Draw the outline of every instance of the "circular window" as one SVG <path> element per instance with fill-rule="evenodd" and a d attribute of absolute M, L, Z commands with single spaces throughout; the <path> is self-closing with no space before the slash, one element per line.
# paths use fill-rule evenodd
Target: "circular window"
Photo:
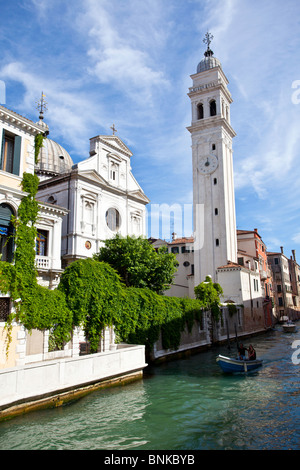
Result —
<path fill-rule="evenodd" d="M 117 209 L 113 208 L 109 208 L 111 209 L 108 209 L 105 216 L 107 225 L 109 228 L 111 230 L 115 232 L 118 231 L 121 225 L 121 219 L 120 214 Z"/>
<path fill-rule="evenodd" d="M 191 264 L 187 261 L 185 261 L 183 264 L 183 266 L 187 267 Z"/>
<path fill-rule="evenodd" d="M 89 250 L 90 248 L 91 250 L 91 246 L 92 246 L 90 241 L 86 241 L 85 244 L 85 248 Z"/>

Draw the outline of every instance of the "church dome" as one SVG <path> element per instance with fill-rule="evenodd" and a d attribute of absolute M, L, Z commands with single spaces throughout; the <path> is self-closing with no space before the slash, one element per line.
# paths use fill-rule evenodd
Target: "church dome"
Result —
<path fill-rule="evenodd" d="M 69 172 L 73 166 L 73 162 L 69 154 L 61 145 L 54 141 L 46 137 L 43 141 L 43 145 L 39 153 L 38 162 L 35 168 L 37 175 L 40 176 L 42 175 L 50 177 Z"/>
<path fill-rule="evenodd" d="M 212 56 L 214 55 L 207 55 L 201 60 L 197 67 L 197 73 L 199 73 L 213 68 L 221 65 L 220 61 L 215 57 Z"/>

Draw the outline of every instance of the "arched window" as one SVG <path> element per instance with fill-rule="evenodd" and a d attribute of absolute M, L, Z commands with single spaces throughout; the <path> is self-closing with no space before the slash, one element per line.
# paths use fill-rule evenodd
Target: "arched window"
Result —
<path fill-rule="evenodd" d="M 0 206 L 0 255 L 2 261 L 12 262 L 13 258 L 13 253 L 14 243 L 13 239 L 14 229 L 11 220 L 12 215 L 14 215 L 14 212 L 10 205 L 5 203 L 1 203 Z"/>
<path fill-rule="evenodd" d="M 216 114 L 216 102 L 215 100 L 211 100 L 210 103 L 210 116 L 215 116 Z"/>
<path fill-rule="evenodd" d="M 199 119 L 203 119 L 204 116 L 203 105 L 204 104 L 200 103 L 197 106 L 197 117 L 198 121 Z"/>

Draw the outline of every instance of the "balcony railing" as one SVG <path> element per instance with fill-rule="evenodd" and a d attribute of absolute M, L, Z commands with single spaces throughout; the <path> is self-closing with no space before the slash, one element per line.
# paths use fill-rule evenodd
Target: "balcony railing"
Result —
<path fill-rule="evenodd" d="M 51 267 L 51 258 L 50 258 L 46 256 L 36 256 L 36 268 L 39 269 L 50 269 Z"/>

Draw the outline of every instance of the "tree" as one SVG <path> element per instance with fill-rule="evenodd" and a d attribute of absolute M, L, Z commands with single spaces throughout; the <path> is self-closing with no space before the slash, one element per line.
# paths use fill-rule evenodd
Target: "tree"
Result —
<path fill-rule="evenodd" d="M 113 238 L 105 241 L 105 246 L 101 248 L 99 253 L 93 256 L 95 260 L 105 262 L 109 264 L 116 270 L 127 287 L 149 288 L 155 292 L 160 293 L 169 288 L 173 281 L 173 277 L 176 271 L 178 263 L 174 254 L 169 254 L 166 247 L 162 247 L 156 252 L 152 245 L 144 237 L 122 237 L 118 234 Z"/>
<path fill-rule="evenodd" d="M 211 315 L 211 342 L 213 342 L 213 338 L 214 324 L 217 323 L 221 316 L 220 304 L 220 296 L 224 293 L 219 283 L 213 283 L 210 276 L 206 276 L 205 282 L 204 281 L 194 288 L 196 298 L 200 300 L 206 310 L 210 311 Z"/>

